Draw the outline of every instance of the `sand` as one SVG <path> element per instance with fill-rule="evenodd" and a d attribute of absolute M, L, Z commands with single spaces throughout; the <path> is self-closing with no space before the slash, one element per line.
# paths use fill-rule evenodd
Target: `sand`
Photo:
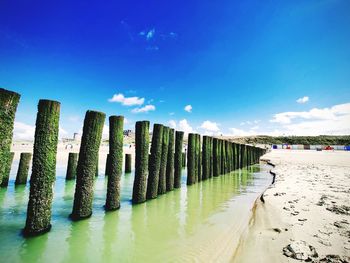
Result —
<path fill-rule="evenodd" d="M 259 199 L 257 199 L 250 225 L 243 238 L 232 262 L 299 262 L 291 257 L 296 257 L 313 262 L 350 262 L 350 152 L 336 151 L 321 151 L 274 150 L 261 158 L 269 160 L 276 165 L 272 170 L 276 175 L 276 182 L 267 189 L 263 195 L 264 203 Z M 299 249 L 301 253 L 292 255 L 293 250 Z M 316 250 L 311 253 L 311 249 Z"/>

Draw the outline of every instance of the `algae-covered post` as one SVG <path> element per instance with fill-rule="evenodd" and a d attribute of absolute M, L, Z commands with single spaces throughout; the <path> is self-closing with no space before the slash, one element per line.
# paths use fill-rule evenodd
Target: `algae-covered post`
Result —
<path fill-rule="evenodd" d="M 0 88 L 0 184 L 5 173 L 9 170 L 8 166 L 10 162 L 11 156 L 10 151 L 13 133 L 15 115 L 20 98 L 20 94 Z"/>
<path fill-rule="evenodd" d="M 202 179 L 202 161 L 201 144 L 201 138 L 200 134 L 197 134 L 196 150 L 197 164 L 197 168 L 196 181 L 201 181 Z"/>
<path fill-rule="evenodd" d="M 59 126 L 60 103 L 55 101 L 45 100 L 39 100 L 34 142 L 32 173 L 30 180 L 30 191 L 27 212 L 26 224 L 23 233 L 26 236 L 34 236 L 49 231 L 51 227 L 51 208 L 53 196 L 53 185 L 55 180 L 56 164 L 56 160 Z"/>
<path fill-rule="evenodd" d="M 110 155 L 108 152 L 106 159 L 105 174 L 105 176 L 108 176 L 110 174 L 111 168 L 111 160 Z"/>
<path fill-rule="evenodd" d="M 141 203 L 146 201 L 147 181 L 148 173 L 149 148 L 149 121 L 136 121 L 135 134 L 135 176 L 134 180 L 133 189 L 132 201 L 134 204 Z"/>
<path fill-rule="evenodd" d="M 99 154 L 97 154 L 97 158 L 95 168 L 95 177 L 98 177 L 99 173 Z"/>
<path fill-rule="evenodd" d="M 167 193 L 166 192 L 166 171 L 168 155 L 169 141 L 169 132 L 170 128 L 164 126 L 163 129 L 162 148 L 162 152 L 160 170 L 159 175 L 158 194 L 158 195 Z"/>
<path fill-rule="evenodd" d="M 109 164 L 110 166 L 108 172 L 107 194 L 106 199 L 105 209 L 110 211 L 111 210 L 117 210 L 120 206 L 120 181 L 122 172 L 123 156 L 123 138 L 124 116 L 110 116 L 109 119 Z"/>
<path fill-rule="evenodd" d="M 147 199 L 152 199 L 157 197 L 158 193 L 159 176 L 161 161 L 162 154 L 163 132 L 163 125 L 159 124 L 154 124 L 153 127 L 152 139 L 151 148 L 151 153 L 149 161 L 149 173 L 147 183 Z"/>
<path fill-rule="evenodd" d="M 66 180 L 71 180 L 76 178 L 76 173 L 78 157 L 78 153 L 71 153 L 73 152 L 69 153 L 67 169 L 66 176 Z"/>
<path fill-rule="evenodd" d="M 32 156 L 32 154 L 23 152 L 20 156 L 20 160 L 16 178 L 15 185 L 17 185 L 26 184 L 27 180 L 28 174 L 29 169 Z"/>
<path fill-rule="evenodd" d="M 130 154 L 125 154 L 125 173 L 131 173 L 132 169 L 132 155 Z"/>
<path fill-rule="evenodd" d="M 166 172 L 166 191 L 172 191 L 174 188 L 174 147 L 175 149 L 174 142 L 175 129 L 169 129 L 168 151 L 167 163 Z"/>
<path fill-rule="evenodd" d="M 6 160 L 7 164 L 5 164 L 5 169 L 3 175 L 2 181 L 0 185 L 2 187 L 7 187 L 8 185 L 10 174 L 10 172 L 14 156 L 14 152 L 9 152 L 7 157 Z"/>
<path fill-rule="evenodd" d="M 223 140 L 221 142 L 221 174 L 226 174 L 227 170 L 226 172 L 227 167 L 226 158 L 226 142 L 227 141 Z"/>
<path fill-rule="evenodd" d="M 203 136 L 202 153 L 202 180 L 205 180 L 209 178 L 210 170 L 210 163 L 209 146 L 209 137 L 207 136 Z"/>
<path fill-rule="evenodd" d="M 174 165 L 174 188 L 180 188 L 181 186 L 181 175 L 183 163 L 184 154 L 182 153 L 183 141 L 184 132 L 180 131 L 176 131 L 175 138 L 175 146 Z"/>
<path fill-rule="evenodd" d="M 187 185 L 191 185 L 195 183 L 195 178 L 196 160 L 195 156 L 196 152 L 196 135 L 192 133 L 191 132 L 188 136 L 188 140 L 187 159 Z"/>
<path fill-rule="evenodd" d="M 182 155 L 182 167 L 186 167 L 186 158 L 187 160 L 186 152 L 183 152 Z"/>
<path fill-rule="evenodd" d="M 94 179 L 96 172 L 96 165 L 98 162 L 98 155 L 101 142 L 103 128 L 105 120 L 105 113 L 94 111 L 87 111 L 85 116 L 83 130 L 77 167 L 76 184 L 72 214 L 70 216 L 72 220 L 79 220 L 85 218 L 90 217 L 92 213 L 93 189 Z"/>
<path fill-rule="evenodd" d="M 213 138 L 213 171 L 213 176 L 216 177 L 220 175 L 220 169 L 219 162 L 220 164 L 219 155 L 219 139 L 215 138 Z"/>

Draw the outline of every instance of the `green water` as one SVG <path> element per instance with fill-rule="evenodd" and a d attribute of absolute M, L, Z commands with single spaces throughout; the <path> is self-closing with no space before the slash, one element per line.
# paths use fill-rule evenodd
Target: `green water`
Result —
<path fill-rule="evenodd" d="M 104 208 L 107 181 L 102 173 L 95 181 L 95 193 L 92 218 L 78 222 L 73 222 L 68 219 L 72 207 L 75 185 L 74 181 L 65 182 L 65 165 L 58 166 L 52 212 L 52 230 L 47 234 L 34 238 L 24 239 L 20 233 L 25 223 L 29 186 L 14 187 L 15 172 L 19 161 L 15 161 L 13 166 L 8 189 L 0 189 L 0 262 L 187 262 L 200 261 L 198 255 L 204 256 L 208 253 L 208 258 L 220 248 L 224 239 L 228 234 L 233 226 L 242 224 L 242 214 L 248 214 L 253 202 L 272 180 L 265 167 L 254 166 L 242 171 L 236 171 L 186 188 L 186 169 L 182 175 L 182 188 L 163 195 L 156 199 L 140 205 L 132 205 L 130 201 L 132 193 L 133 174 L 124 174 L 121 183 L 122 187 L 121 210 L 105 213 Z"/>

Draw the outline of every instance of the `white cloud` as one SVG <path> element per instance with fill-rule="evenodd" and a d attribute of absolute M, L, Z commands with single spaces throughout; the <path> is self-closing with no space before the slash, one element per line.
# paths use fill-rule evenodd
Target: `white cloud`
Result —
<path fill-rule="evenodd" d="M 272 120 L 269 120 L 272 122 L 284 124 L 288 124 L 292 122 L 292 120 L 308 119 L 310 120 L 314 119 L 314 120 L 318 119 L 319 120 L 334 120 L 343 115 L 349 115 L 350 113 L 350 103 L 348 103 L 344 104 L 336 105 L 330 108 L 324 108 L 322 109 L 314 108 L 309 111 L 295 112 L 287 112 L 279 113 L 274 115 Z"/>
<path fill-rule="evenodd" d="M 149 30 L 146 35 L 146 39 L 149 40 L 153 38 L 155 34 L 155 29 L 154 28 L 150 30 Z"/>
<path fill-rule="evenodd" d="M 25 140 L 34 141 L 35 127 L 35 125 L 31 125 L 20 122 L 15 121 L 14 123 L 14 127 L 13 138 L 17 140 Z M 60 126 L 59 129 L 59 138 L 62 138 L 62 136 L 66 136 L 68 133 L 67 131 Z"/>
<path fill-rule="evenodd" d="M 246 130 L 235 128 L 234 127 L 229 129 L 230 131 L 230 135 L 237 136 L 250 136 L 258 134 L 255 132 L 257 131 L 251 130 L 253 129 L 249 130 Z"/>
<path fill-rule="evenodd" d="M 130 112 L 135 113 L 143 113 L 151 111 L 155 111 L 156 107 L 153 105 L 146 105 L 143 107 L 139 108 L 135 108 Z"/>
<path fill-rule="evenodd" d="M 177 127 L 176 121 L 172 120 L 171 120 L 169 121 L 168 122 L 169 126 L 174 129 Z"/>
<path fill-rule="evenodd" d="M 309 97 L 307 96 L 303 96 L 305 97 L 302 97 L 296 100 L 297 103 L 302 104 L 303 104 L 309 101 Z"/>
<path fill-rule="evenodd" d="M 186 105 L 184 108 L 184 110 L 190 113 L 192 112 L 192 106 L 190 105 Z"/>
<path fill-rule="evenodd" d="M 335 105 L 329 108 L 321 108 L 323 109 L 314 108 L 309 111 L 297 112 L 286 112 L 275 114 L 270 121 L 281 125 L 280 129 L 281 129 L 284 134 L 289 135 L 321 135 L 332 134 L 336 135 L 345 134 L 350 134 L 350 103 Z"/>
<path fill-rule="evenodd" d="M 184 131 L 186 133 L 190 133 L 194 132 L 193 128 L 190 125 L 186 119 L 182 119 L 184 120 L 180 120 L 178 126 L 178 128 L 180 131 Z"/>
<path fill-rule="evenodd" d="M 201 128 L 207 131 L 214 132 L 218 132 L 220 130 L 217 123 L 216 122 L 212 122 L 208 120 L 207 120 L 203 122 L 200 127 Z"/>
<path fill-rule="evenodd" d="M 126 97 L 122 94 L 120 93 L 118 94 L 114 94 L 112 98 L 108 99 L 109 102 L 116 102 L 120 103 L 125 106 L 143 105 L 145 99 L 144 98 L 134 97 Z"/>

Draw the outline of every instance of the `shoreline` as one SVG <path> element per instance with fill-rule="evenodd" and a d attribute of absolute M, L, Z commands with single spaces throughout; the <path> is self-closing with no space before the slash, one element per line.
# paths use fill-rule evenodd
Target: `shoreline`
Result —
<path fill-rule="evenodd" d="M 276 182 L 268 187 L 262 195 L 264 201 L 257 199 L 247 231 L 243 235 L 233 258 L 231 262 L 299 262 L 292 257 L 299 257 L 303 260 L 307 259 L 313 262 L 343 262 L 341 260 L 349 261 L 350 253 L 350 209 L 347 203 L 350 190 L 350 154 L 345 152 L 336 153 L 332 152 L 296 151 L 277 151 L 266 154 L 262 160 L 269 159 L 275 166 L 271 172 L 276 174 Z M 302 250 L 304 244 L 315 249 L 317 255 L 306 255 L 289 253 L 291 248 L 295 252 L 297 248 Z"/>

